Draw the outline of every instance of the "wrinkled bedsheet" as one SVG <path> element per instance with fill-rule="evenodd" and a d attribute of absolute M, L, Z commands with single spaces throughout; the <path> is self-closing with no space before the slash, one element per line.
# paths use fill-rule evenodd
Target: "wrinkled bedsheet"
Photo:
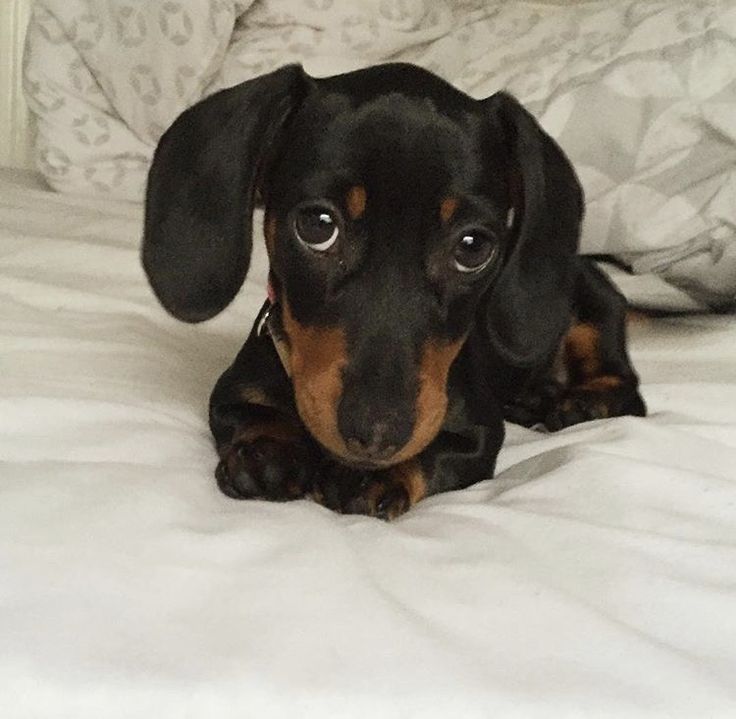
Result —
<path fill-rule="evenodd" d="M 4 719 L 51 717 L 95 718 L 367 717 L 732 717 L 736 715 L 736 331 L 734 318 L 692 315 L 640 323 L 633 331 L 632 350 L 652 416 L 594 422 L 551 435 L 510 427 L 495 480 L 426 500 L 395 523 L 338 515 L 307 501 L 282 504 L 231 501 L 218 492 L 212 475 L 215 459 L 206 424 L 206 399 L 215 379 L 237 350 L 265 294 L 264 256 L 260 247 L 254 271 L 235 304 L 213 322 L 194 327 L 178 324 L 155 305 L 137 261 L 141 209 L 135 204 L 59 196 L 39 188 L 30 177 L 0 173 L 0 715 Z"/>

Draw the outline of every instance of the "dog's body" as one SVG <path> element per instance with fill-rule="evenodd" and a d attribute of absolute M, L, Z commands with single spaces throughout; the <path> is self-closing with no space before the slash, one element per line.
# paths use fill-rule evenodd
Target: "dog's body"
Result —
<path fill-rule="evenodd" d="M 411 65 L 391 64 L 315 81 L 294 65 L 216 94 L 185 112 L 160 141 L 149 178 L 143 261 L 156 295 L 172 314 L 187 321 L 205 320 L 223 309 L 239 290 L 249 265 L 252 205 L 258 188 L 266 206 L 265 237 L 271 265 L 272 297 L 233 365 L 222 375 L 211 397 L 210 422 L 221 460 L 217 472 L 219 486 L 228 496 L 291 499 L 308 495 L 337 510 L 395 517 L 426 495 L 461 488 L 491 476 L 503 436 L 503 419 L 556 429 L 588 419 L 645 412 L 625 346 L 625 302 L 592 263 L 576 254 L 584 202 L 579 184 L 564 154 L 512 97 L 502 93 L 478 102 L 431 74 Z"/>

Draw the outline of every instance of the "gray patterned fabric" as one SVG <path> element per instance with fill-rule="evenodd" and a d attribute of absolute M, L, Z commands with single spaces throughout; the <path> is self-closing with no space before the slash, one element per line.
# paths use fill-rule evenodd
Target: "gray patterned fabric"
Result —
<path fill-rule="evenodd" d="M 290 62 L 302 62 L 308 72 L 320 77 L 387 60 L 408 60 L 431 69 L 478 98 L 505 87 L 522 100 L 570 155 L 586 188 L 588 207 L 583 239 L 584 252 L 615 254 L 632 263 L 636 272 L 659 272 L 712 306 L 727 307 L 736 299 L 736 1 L 600 0 L 565 4 L 471 0 L 240 0 L 37 0 L 28 36 L 25 83 L 29 103 L 38 120 L 37 164 L 50 183 L 59 190 L 140 201 L 150 156 L 161 133 L 181 111 L 205 95 Z"/>

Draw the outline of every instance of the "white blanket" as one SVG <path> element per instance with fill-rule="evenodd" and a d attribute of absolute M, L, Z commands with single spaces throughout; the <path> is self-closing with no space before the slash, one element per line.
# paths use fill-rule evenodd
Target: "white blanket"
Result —
<path fill-rule="evenodd" d="M 152 719 L 463 717 L 734 717 L 736 706 L 736 325 L 730 318 L 693 316 L 647 323 L 635 329 L 632 350 L 652 416 L 599 421 L 548 436 L 510 426 L 495 480 L 425 500 L 392 525 L 368 518 L 336 515 L 308 501 L 280 504 L 231 500 L 218 493 L 213 476 L 215 456 L 206 425 L 206 399 L 215 379 L 236 352 L 265 293 L 261 244 L 253 274 L 234 306 L 212 323 L 194 327 L 175 323 L 155 304 L 138 266 L 139 207 L 128 203 L 64 197 L 35 188 L 29 180 L 0 173 L 0 718 Z"/>

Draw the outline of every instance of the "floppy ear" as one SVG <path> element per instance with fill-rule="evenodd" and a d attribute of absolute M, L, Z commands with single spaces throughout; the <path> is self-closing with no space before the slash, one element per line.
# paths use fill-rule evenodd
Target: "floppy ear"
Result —
<path fill-rule="evenodd" d="M 555 141 L 545 133 L 533 117 L 512 97 L 505 93 L 498 93 L 485 100 L 489 132 L 500 132 L 508 149 L 510 204 L 513 209 L 513 246 L 502 273 L 486 300 L 484 321 L 489 338 L 503 359 L 515 366 L 529 367 L 542 363 L 569 325 L 572 290 L 575 277 L 574 258 L 577 252 L 584 203 L 582 189 L 569 161 Z"/>
<path fill-rule="evenodd" d="M 250 260 L 254 196 L 260 167 L 288 114 L 301 102 L 307 91 L 308 78 L 299 65 L 291 65 L 212 95 L 182 113 L 162 137 L 156 150 L 148 177 L 142 259 L 150 284 L 162 305 L 175 317 L 190 322 L 206 320 L 224 309 L 234 297 L 244 281 Z"/>

